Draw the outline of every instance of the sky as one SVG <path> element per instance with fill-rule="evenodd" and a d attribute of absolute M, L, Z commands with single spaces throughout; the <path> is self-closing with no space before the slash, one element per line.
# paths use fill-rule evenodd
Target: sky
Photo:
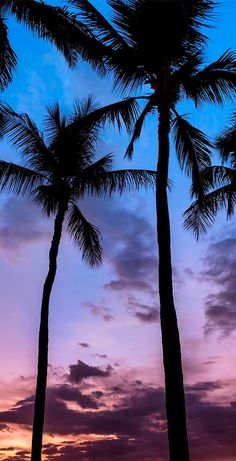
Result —
<path fill-rule="evenodd" d="M 167 441 L 164 402 L 164 389 L 158 300 L 156 231 L 154 191 L 129 192 L 109 199 L 87 199 L 81 205 L 88 218 L 101 230 L 104 255 L 103 267 L 97 271 L 86 267 L 73 243 L 64 231 L 59 254 L 58 270 L 50 305 L 49 369 L 43 454 L 43 461 L 100 461 L 112 458 L 116 461 L 167 461 Z M 173 151 L 171 155 L 170 178 L 173 184 L 169 197 L 172 229 L 172 248 L 175 297 L 182 347 L 191 461 L 235 461 L 236 394 L 235 351 L 236 329 L 236 225 L 234 219 L 227 222 L 222 212 L 213 228 L 198 242 L 182 228 L 182 214 L 190 203 L 188 179 L 179 171 Z M 0 200 L 0 441 L 0 461 L 28 461 L 29 455 L 37 359 L 37 343 L 42 287 L 47 270 L 49 246 L 54 222 L 44 218 L 38 208 L 27 199 L 2 194 Z M 83 98 L 92 92 L 100 104 L 106 104 L 119 99 L 120 95 L 112 93 L 112 78 L 99 79 L 86 63 L 80 62 L 74 71 L 69 70 L 63 58 L 50 45 L 37 39 L 9 18 L 10 38 L 19 60 L 13 82 L 0 97 L 17 111 L 28 113 L 41 128 L 46 106 L 58 101 L 66 114 L 72 109 L 74 98 Z M 97 152 L 98 156 L 113 152 L 117 167 L 155 168 L 157 144 L 156 121 L 153 117 L 146 125 L 131 164 L 122 158 L 129 139 L 124 131 L 120 136 L 112 129 L 106 130 Z M 210 41 L 206 56 L 207 63 L 218 57 L 228 48 L 236 49 L 235 23 L 236 3 L 221 0 L 214 29 L 209 30 Z M 233 102 L 222 108 L 206 105 L 197 110 L 190 103 L 179 106 L 180 113 L 190 113 L 192 121 L 213 138 L 224 127 L 234 107 Z M 6 142 L 0 142 L 1 159 L 17 162 L 17 155 Z M 94 5 L 109 16 L 105 0 L 93 0 Z"/>

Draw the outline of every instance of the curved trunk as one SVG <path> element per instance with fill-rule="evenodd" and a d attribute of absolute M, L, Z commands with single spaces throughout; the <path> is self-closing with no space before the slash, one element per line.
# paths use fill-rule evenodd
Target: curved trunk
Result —
<path fill-rule="evenodd" d="M 168 181 L 169 149 L 170 113 L 168 99 L 164 97 L 159 106 L 159 126 L 158 130 L 159 142 L 159 148 L 157 168 L 156 204 L 157 216 L 157 227 L 159 258 L 159 284 L 160 306 L 160 315 L 162 339 L 164 371 L 165 375 L 166 406 L 169 446 L 169 453 L 170 461 L 189 461 L 189 454 L 186 424 L 186 415 L 180 343 L 178 327 L 173 295 L 171 253 L 171 241 L 167 191 Z"/>
<path fill-rule="evenodd" d="M 48 328 L 49 308 L 49 304 L 51 292 L 56 273 L 57 265 L 57 257 L 62 231 L 62 226 L 67 208 L 67 204 L 63 204 L 59 206 L 54 225 L 54 232 L 49 254 L 49 270 L 44 284 L 41 308 L 41 315 L 38 348 L 38 365 L 36 391 L 35 397 L 33 426 L 31 456 L 31 461 L 41 461 L 42 442 L 45 407 L 47 377 L 48 355 Z"/>

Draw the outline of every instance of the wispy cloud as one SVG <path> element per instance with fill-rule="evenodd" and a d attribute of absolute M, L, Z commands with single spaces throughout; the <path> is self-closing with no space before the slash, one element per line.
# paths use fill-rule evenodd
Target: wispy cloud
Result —
<path fill-rule="evenodd" d="M 236 306 L 235 302 L 236 296 L 236 286 L 235 282 L 236 278 L 236 246 L 235 229 L 231 230 L 223 238 L 219 238 L 214 242 L 210 244 L 204 259 L 204 268 L 201 275 L 211 286 L 211 291 L 206 298 L 205 307 L 206 322 L 205 325 L 205 333 L 219 332 L 222 336 L 228 336 L 236 330 Z"/>
<path fill-rule="evenodd" d="M 37 206 L 32 203 L 29 199 L 20 197 L 9 197 L 2 207 L 1 211 L 0 234 L 0 250 L 6 257 L 14 260 L 21 252 L 25 245 L 47 240 L 51 237 L 51 233 L 49 229 L 49 223 L 43 220 L 41 213 Z"/>

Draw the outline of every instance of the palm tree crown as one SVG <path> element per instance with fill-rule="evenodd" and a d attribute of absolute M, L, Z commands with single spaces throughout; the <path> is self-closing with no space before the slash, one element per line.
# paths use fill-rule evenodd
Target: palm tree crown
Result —
<path fill-rule="evenodd" d="M 78 207 L 77 200 L 89 194 L 102 194 L 117 191 L 121 193 L 126 189 L 134 186 L 139 187 L 153 182 L 154 173 L 141 170 L 128 170 L 112 171 L 113 159 L 110 154 L 94 162 L 95 151 L 101 130 L 105 122 L 117 122 L 120 127 L 123 120 L 129 127 L 137 112 L 137 103 L 132 99 L 111 105 L 101 109 L 95 107 L 93 98 L 90 97 L 84 101 L 76 103 L 74 112 L 68 117 L 62 116 L 58 104 L 48 110 L 48 114 L 45 121 L 45 138 L 27 114 L 18 115 L 8 106 L 2 103 L 0 107 L 0 131 L 2 135 L 6 135 L 13 146 L 19 150 L 24 161 L 24 166 L 2 161 L 0 163 L 0 180 L 2 190 L 32 195 L 34 201 L 42 206 L 44 212 L 49 216 L 57 211 L 60 202 L 68 203 L 67 218 L 68 230 L 82 251 L 83 258 L 92 265 L 100 264 L 101 260 L 101 252 L 98 230 L 87 221 Z"/>
<path fill-rule="evenodd" d="M 16 55 L 9 41 L 7 21 L 9 16 L 13 16 L 18 22 L 23 24 L 37 36 L 50 42 L 63 54 L 70 67 L 74 67 L 78 60 L 78 56 L 80 56 L 88 61 L 98 72 L 102 73 L 104 69 L 101 52 L 102 48 L 93 38 L 91 33 L 89 33 L 85 25 L 75 19 L 75 15 L 68 12 L 65 7 L 52 6 L 40 0 L 1 0 L 0 9 L 0 91 L 3 91 L 6 86 L 12 81 L 13 72 L 16 67 L 17 61 Z"/>
<path fill-rule="evenodd" d="M 159 80 L 161 70 L 167 63 L 171 69 L 175 70 L 188 61 L 188 57 L 196 53 L 206 42 L 207 38 L 199 28 L 206 25 L 206 21 L 212 17 L 212 9 L 215 3 L 211 0 L 158 0 L 107 0 L 112 9 L 112 22 L 107 21 L 89 0 L 69 0 L 69 3 L 78 9 L 80 19 L 89 29 L 97 39 L 104 47 L 103 51 L 106 55 L 107 69 L 115 71 L 115 83 L 123 90 L 130 90 L 149 81 L 153 83 Z"/>
<path fill-rule="evenodd" d="M 230 126 L 225 129 L 216 139 L 215 146 L 219 151 L 223 165 L 204 168 L 201 174 L 203 183 L 205 187 L 205 194 L 193 203 L 184 214 L 184 225 L 187 230 L 191 230 L 198 240 L 200 234 L 205 233 L 213 224 L 217 214 L 220 210 L 225 209 L 227 214 L 227 218 L 231 218 L 234 213 L 236 201 L 236 113 L 232 114 Z"/>
<path fill-rule="evenodd" d="M 24 161 L 24 166 L 0 160 L 0 189 L 28 195 L 41 206 L 46 215 L 55 215 L 53 236 L 49 253 L 49 267 L 43 290 L 39 336 L 38 361 L 38 369 L 34 413 L 31 461 L 41 461 L 48 359 L 48 327 L 49 305 L 52 288 L 56 274 L 58 253 L 64 221 L 66 220 L 68 231 L 82 252 L 82 258 L 93 267 L 101 263 L 102 255 L 99 230 L 86 219 L 79 207 L 78 201 L 88 195 L 102 195 L 106 193 L 111 194 L 116 191 L 120 193 L 127 189 L 154 184 L 155 178 L 155 172 L 139 170 L 112 170 L 112 155 L 107 155 L 94 162 L 96 147 L 100 133 L 106 122 L 116 124 L 121 128 L 123 122 L 129 130 L 137 114 L 137 103 L 133 98 L 98 109 L 94 105 L 93 98 L 89 97 L 84 101 L 76 103 L 73 113 L 68 117 L 62 116 L 58 104 L 48 110 L 48 114 L 45 121 L 45 138 L 35 124 L 26 114 L 22 115 L 17 114 L 8 105 L 0 104 L 0 132 L 2 136 L 6 135 L 13 146 L 19 150 Z"/>
<path fill-rule="evenodd" d="M 158 128 L 158 144 L 156 194 L 157 231 L 159 255 L 159 282 L 160 310 L 166 395 L 166 409 L 168 429 L 170 461 L 189 461 L 189 455 L 180 342 L 174 299 L 172 275 L 170 224 L 167 193 L 170 149 L 170 132 L 173 128 L 177 155 L 181 168 L 192 178 L 192 195 L 201 198 L 206 191 L 206 185 L 202 178 L 202 171 L 210 165 L 210 156 L 211 144 L 208 138 L 177 111 L 177 105 L 185 98 L 191 99 L 197 107 L 202 102 L 221 103 L 236 92 L 236 54 L 229 50 L 210 65 L 204 65 L 204 54 L 207 38 L 203 32 L 203 27 L 209 27 L 209 20 L 214 18 L 213 9 L 216 3 L 212 0 L 106 0 L 112 10 L 112 22 L 107 21 L 89 0 L 68 0 L 78 10 L 80 19 L 104 48 L 104 62 L 106 69 L 114 74 L 114 84 L 119 91 L 128 92 L 142 88 L 143 84 L 150 83 L 153 93 L 144 97 L 146 104 L 134 127 L 132 138 L 127 150 L 127 156 L 132 157 L 135 141 L 140 137 L 144 121 L 148 115 L 157 112 L 159 121 Z"/>

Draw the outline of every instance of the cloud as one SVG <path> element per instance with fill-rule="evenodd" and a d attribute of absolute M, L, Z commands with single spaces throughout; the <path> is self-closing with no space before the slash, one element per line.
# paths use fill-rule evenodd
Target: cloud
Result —
<path fill-rule="evenodd" d="M 50 238 L 50 233 L 46 225 L 46 223 L 43 219 L 39 208 L 28 199 L 20 197 L 10 197 L 2 207 L 1 212 L 0 237 L 0 251 L 3 251 L 4 253 L 13 257 L 16 253 L 23 245 L 41 241 Z"/>
<path fill-rule="evenodd" d="M 83 342 L 80 342 L 77 344 L 83 348 L 88 348 L 91 346 L 87 343 Z"/>
<path fill-rule="evenodd" d="M 24 450 L 19 450 L 21 451 L 17 451 L 13 457 L 11 454 L 10 458 L 8 457 L 1 460 L 3 461 L 28 461 L 30 453 L 28 451 Z"/>
<path fill-rule="evenodd" d="M 105 354 L 100 354 L 97 353 L 93 355 L 96 356 L 102 359 L 106 359 L 109 357 Z"/>
<path fill-rule="evenodd" d="M 225 236 L 225 238 L 210 244 L 204 259 L 204 268 L 201 275 L 211 286 L 211 293 L 207 296 L 205 304 L 205 313 L 206 317 L 205 330 L 206 334 L 216 331 L 220 332 L 222 336 L 227 336 L 236 330 L 236 286 L 235 282 L 236 278 L 236 239 L 234 236 L 235 232 Z"/>
<path fill-rule="evenodd" d="M 199 382 L 195 384 L 190 386 L 186 386 L 186 389 L 190 392 L 200 392 L 203 396 L 203 393 L 207 392 L 212 391 L 223 388 L 225 386 L 219 381 L 202 381 L 204 382 Z"/>
<path fill-rule="evenodd" d="M 157 273 L 157 254 L 156 231 L 155 227 L 145 215 L 145 205 L 142 199 L 138 201 L 138 204 L 135 209 L 129 209 L 126 204 L 122 206 L 114 199 L 110 202 L 106 202 L 105 208 L 103 200 L 88 200 L 84 201 L 83 207 L 86 211 L 88 216 L 98 226 L 101 231 L 103 236 L 104 260 L 107 263 L 114 275 L 110 281 L 105 284 L 105 289 L 109 289 L 117 293 L 123 292 L 127 293 L 130 290 L 144 291 L 152 295 L 157 289 L 156 283 Z M 143 213 L 141 211 L 142 207 Z"/>
<path fill-rule="evenodd" d="M 159 317 L 158 312 L 156 309 L 150 309 L 149 312 L 136 312 L 135 315 L 139 320 L 145 323 L 157 322 L 155 321 L 157 321 Z"/>
<path fill-rule="evenodd" d="M 127 437 L 136 436 L 142 434 L 144 426 L 148 428 L 152 421 L 148 419 L 159 412 L 163 418 L 164 393 L 162 388 L 157 389 L 149 387 L 141 389 L 133 395 L 126 394 L 122 399 L 119 405 L 115 404 L 111 409 L 102 409 L 98 411 L 85 411 L 73 410 L 67 407 L 65 399 L 72 398 L 77 399 L 77 393 L 73 394 L 66 389 L 50 388 L 47 396 L 45 432 L 62 435 L 73 434 L 77 435 L 82 434 L 98 434 L 102 435 L 113 434 Z M 29 421 L 28 414 L 32 417 L 33 403 L 33 398 L 31 397 L 23 401 L 19 402 L 9 411 L 0 413 L 0 420 L 7 422 L 16 423 L 24 425 L 28 425 Z M 141 418 L 144 418 L 140 425 Z"/>
<path fill-rule="evenodd" d="M 78 384 L 80 382 L 84 379 L 94 377 L 107 377 L 111 376 L 112 368 L 109 364 L 106 369 L 107 370 L 102 370 L 101 368 L 93 366 L 91 366 L 85 363 L 80 360 L 78 360 L 77 364 L 73 364 L 69 366 L 70 371 L 68 377 L 69 382 Z"/>
<path fill-rule="evenodd" d="M 118 244 L 114 246 L 114 240 L 109 243 L 110 251 L 105 254 L 109 261 L 115 274 L 116 278 L 105 284 L 105 288 L 117 292 L 126 292 L 130 290 L 144 291 L 152 295 L 156 290 L 157 258 L 155 254 L 156 244 L 155 231 L 150 223 L 146 219 L 135 212 L 124 210 L 113 211 L 112 222 L 117 234 L 119 233 L 118 239 Z M 111 237 L 114 238 L 113 231 Z"/>
<path fill-rule="evenodd" d="M 141 322 L 148 323 L 154 323 L 158 321 L 159 319 L 159 309 L 154 305 L 148 305 L 144 303 L 139 302 L 134 296 L 130 296 L 128 299 L 128 307 L 130 311 L 134 313 L 135 317 L 138 318 Z"/>
<path fill-rule="evenodd" d="M 43 453 L 48 455 L 48 460 L 71 461 L 75 459 L 99 461 L 112 458 L 116 461 L 134 461 L 138 459 L 165 461 L 167 457 L 167 439 L 164 404 L 164 388 L 143 384 L 140 380 L 135 387 L 130 382 L 123 380 L 117 380 L 117 385 L 112 387 L 109 392 L 95 391 L 82 397 L 87 397 L 87 406 L 81 406 L 81 392 L 77 386 L 68 384 L 48 388 L 45 425 L 45 433 L 71 439 L 57 444 L 53 443 L 45 445 Z M 215 392 L 219 389 L 227 390 L 224 383 L 219 381 L 205 381 L 186 386 L 186 400 L 191 453 L 193 461 L 220 461 L 224 459 L 234 459 L 236 454 L 235 447 L 236 402 L 233 398 L 223 405 L 214 400 Z M 33 405 L 33 398 L 29 397 L 16 403 L 10 410 L 0 413 L 0 424 L 19 424 L 30 428 L 28 414 L 32 417 Z M 79 403 L 81 409 L 69 407 L 68 402 Z M 83 437 L 78 444 L 78 437 L 83 434 Z M 117 398 L 111 400 L 112 394 Z M 14 459 L 20 459 L 18 455 Z M 103 400 L 100 405 L 99 399 Z"/>
<path fill-rule="evenodd" d="M 104 321 L 108 322 L 114 319 L 114 317 L 111 313 L 110 309 L 109 308 L 99 304 L 97 304 L 93 302 L 82 302 L 81 305 L 85 307 L 90 309 L 90 310 L 94 315 L 102 317 Z"/>
<path fill-rule="evenodd" d="M 55 387 L 51 389 L 49 389 L 48 393 L 52 392 L 54 397 L 64 401 L 65 402 L 74 402 L 80 405 L 81 408 L 86 409 L 98 409 L 98 405 L 96 401 L 91 396 L 82 394 L 77 388 L 72 387 L 68 385 L 60 385 L 62 386 Z M 93 396 L 96 397 L 95 393 Z"/>
<path fill-rule="evenodd" d="M 88 218 L 91 214 L 91 219 L 100 229 L 103 235 L 104 261 L 109 270 L 109 277 L 107 281 L 103 286 L 105 293 L 105 299 L 109 295 L 117 298 L 119 304 L 128 309 L 140 322 L 147 323 L 155 322 L 158 317 L 158 300 L 156 304 L 152 300 L 158 299 L 157 286 L 157 269 L 158 265 L 156 235 L 156 229 L 149 219 L 140 213 L 141 201 L 138 202 L 137 209 L 132 210 L 128 209 L 126 205 L 122 208 L 115 200 L 105 206 L 103 201 L 87 202 L 83 205 L 88 207 Z M 95 303 L 89 302 L 83 304 L 90 308 L 93 314 L 102 316 L 106 321 L 113 320 L 109 311 L 106 316 L 104 302 L 100 301 Z M 133 307 L 130 295 L 131 291 L 133 294 Z M 129 305 L 127 303 L 127 298 L 130 298 Z M 116 306 L 116 301 L 112 304 Z M 145 207 L 143 207 L 145 214 Z"/>

